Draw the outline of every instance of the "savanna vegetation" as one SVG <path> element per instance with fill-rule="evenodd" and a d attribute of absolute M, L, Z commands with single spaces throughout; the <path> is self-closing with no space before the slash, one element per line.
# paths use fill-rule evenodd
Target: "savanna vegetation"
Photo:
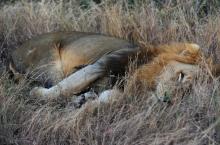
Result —
<path fill-rule="evenodd" d="M 219 14 L 220 2 L 217 0 L 138 0 L 60 0 L 6 1 L 0 1 L 0 97 L 0 145 L 66 145 L 70 144 L 85 145 L 120 145 L 124 144 L 129 145 L 170 145 L 179 144 L 183 145 L 190 144 L 195 145 L 220 144 L 220 102 L 219 79 L 212 76 L 206 67 L 202 67 L 198 74 L 195 82 L 189 88 L 184 90 L 173 87 L 176 90 L 175 99 L 172 104 L 165 102 L 158 101 L 147 89 L 141 92 L 133 87 L 132 91 L 127 85 L 123 94 L 117 97 L 117 101 L 113 101 L 107 104 L 101 104 L 95 108 L 92 103 L 85 104 L 87 109 L 74 109 L 71 105 L 71 98 L 61 98 L 51 101 L 46 101 L 36 97 L 29 95 L 30 86 L 28 79 L 18 83 L 13 81 L 7 71 L 8 60 L 11 52 L 26 40 L 32 37 L 46 32 L 61 31 L 81 31 L 102 33 L 129 40 L 135 43 L 144 45 L 151 44 L 157 44 L 173 42 L 194 42 L 199 44 L 203 50 L 204 54 L 213 56 L 215 62 L 220 62 L 220 16 Z M 125 79 L 130 77 L 128 71 L 128 75 Z"/>

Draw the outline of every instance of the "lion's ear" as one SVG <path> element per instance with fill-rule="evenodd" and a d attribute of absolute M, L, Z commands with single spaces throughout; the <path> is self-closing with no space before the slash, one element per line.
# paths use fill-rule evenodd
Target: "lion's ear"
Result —
<path fill-rule="evenodd" d="M 191 43 L 190 46 L 195 50 L 199 51 L 200 50 L 200 46 L 199 45 L 195 43 Z"/>
<path fill-rule="evenodd" d="M 200 46 L 198 44 L 194 43 L 189 43 L 188 45 L 187 43 L 185 47 L 187 48 L 183 50 L 179 53 L 179 55 L 184 56 L 188 56 L 192 54 L 197 54 L 200 50 Z"/>
<path fill-rule="evenodd" d="M 196 54 L 201 52 L 200 46 L 198 44 L 194 43 L 190 43 L 189 46 L 190 46 L 189 49 L 186 50 L 188 50 L 190 54 Z"/>

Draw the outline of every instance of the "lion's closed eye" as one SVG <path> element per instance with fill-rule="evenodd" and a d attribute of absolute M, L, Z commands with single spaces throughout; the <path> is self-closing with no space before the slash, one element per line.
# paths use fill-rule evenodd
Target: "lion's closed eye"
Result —
<path fill-rule="evenodd" d="M 181 72 L 178 73 L 177 82 L 180 83 L 184 83 L 192 81 L 193 78 L 191 74 L 188 74 L 181 71 Z"/>
<path fill-rule="evenodd" d="M 178 77 L 178 82 L 182 82 L 184 80 L 185 74 L 183 72 L 179 72 Z"/>

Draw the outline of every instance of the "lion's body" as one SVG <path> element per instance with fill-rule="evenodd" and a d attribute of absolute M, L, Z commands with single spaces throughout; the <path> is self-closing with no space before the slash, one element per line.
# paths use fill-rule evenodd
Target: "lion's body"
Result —
<path fill-rule="evenodd" d="M 107 74 L 105 73 L 112 72 L 118 74 L 124 72 L 129 61 L 135 59 L 137 55 L 139 61 L 146 58 L 149 60 L 140 62 L 148 62 L 141 66 L 135 71 L 133 76 L 142 84 L 150 88 L 156 88 L 161 81 L 157 79 L 163 79 L 162 82 L 168 78 L 169 79 L 178 76 L 180 72 L 198 65 L 198 63 L 201 59 L 201 53 L 198 45 L 191 43 L 175 43 L 155 46 L 138 47 L 127 41 L 113 37 L 93 33 L 73 32 L 58 32 L 56 33 L 52 33 L 41 35 L 28 41 L 13 52 L 12 57 L 14 63 L 13 68 L 14 69 L 21 73 L 26 72 L 31 73 L 32 78 L 36 79 L 44 83 L 48 81 L 54 84 L 59 83 L 50 89 L 38 88 L 33 90 L 32 93 L 42 96 L 51 96 L 68 95 L 80 92 L 97 79 Z M 170 65 L 177 69 L 166 71 L 166 67 Z M 188 71 L 185 76 L 191 76 L 191 72 Z M 174 77 L 165 77 L 169 75 Z"/>
<path fill-rule="evenodd" d="M 123 48 L 127 48 L 134 49 L 134 45 L 124 40 L 112 37 L 102 35 L 98 34 L 77 32 L 59 32 L 57 33 L 52 33 L 41 35 L 28 41 L 21 46 L 13 52 L 12 57 L 14 64 L 15 70 L 21 73 L 29 73 L 32 78 L 36 80 L 40 81 L 44 83 L 48 81 L 53 84 L 54 84 L 60 81 L 82 67 L 95 62 L 102 57 L 112 52 L 119 50 Z M 122 65 L 118 64 L 115 68 L 115 71 L 117 66 L 120 71 L 123 67 L 123 63 Z"/>

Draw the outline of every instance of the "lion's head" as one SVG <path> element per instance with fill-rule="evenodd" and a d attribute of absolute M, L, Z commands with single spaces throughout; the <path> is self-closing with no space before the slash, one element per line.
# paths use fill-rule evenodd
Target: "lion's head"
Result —
<path fill-rule="evenodd" d="M 194 79 L 198 73 L 199 69 L 199 65 L 193 64 L 187 64 L 175 61 L 171 61 L 162 71 L 158 77 L 156 79 L 156 87 L 155 94 L 157 98 L 163 101 L 170 101 L 174 99 L 176 97 L 180 98 L 183 94 L 186 89 L 188 90 L 192 84 Z"/>

